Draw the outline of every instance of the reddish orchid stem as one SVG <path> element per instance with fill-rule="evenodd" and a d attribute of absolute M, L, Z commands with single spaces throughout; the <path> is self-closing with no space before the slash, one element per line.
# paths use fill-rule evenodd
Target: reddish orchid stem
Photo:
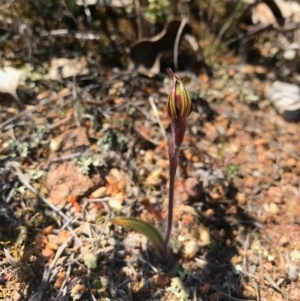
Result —
<path fill-rule="evenodd" d="M 182 118 L 172 122 L 172 132 L 173 140 L 169 148 L 169 190 L 168 211 L 167 226 L 167 230 L 165 235 L 164 244 L 165 250 L 167 247 L 170 239 L 172 228 L 173 221 L 174 201 L 175 179 L 178 161 L 178 156 L 181 145 L 184 137 L 186 126 L 186 118 Z"/>

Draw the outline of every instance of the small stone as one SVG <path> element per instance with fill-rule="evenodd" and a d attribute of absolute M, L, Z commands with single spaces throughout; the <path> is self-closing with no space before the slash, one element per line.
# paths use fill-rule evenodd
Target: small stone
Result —
<path fill-rule="evenodd" d="M 235 255 L 231 258 L 231 262 L 234 266 L 235 265 L 242 263 L 243 259 L 243 257 L 239 255 Z"/>
<path fill-rule="evenodd" d="M 210 243 L 210 235 L 209 230 L 205 227 L 201 226 L 199 230 L 199 233 L 201 242 L 208 244 Z"/>
<path fill-rule="evenodd" d="M 49 243 L 54 243 L 52 244 L 60 245 L 62 244 L 60 238 L 56 235 L 52 234 L 48 234 L 50 235 L 47 235 L 47 240 L 48 238 Z"/>
<path fill-rule="evenodd" d="M 107 192 L 107 188 L 105 186 L 101 186 L 103 187 L 100 187 L 93 192 L 90 196 L 90 198 L 94 199 L 97 198 L 101 198 L 105 196 Z"/>
<path fill-rule="evenodd" d="M 255 180 L 252 176 L 248 176 L 245 180 L 245 186 L 248 188 L 252 188 L 256 186 L 256 184 Z"/>
<path fill-rule="evenodd" d="M 54 251 L 47 246 L 42 250 L 41 255 L 46 258 L 49 259 L 54 255 Z"/>
<path fill-rule="evenodd" d="M 60 289 L 60 288 L 65 280 L 66 276 L 66 274 L 65 270 L 62 269 L 56 276 L 56 277 L 55 281 L 54 286 L 56 289 Z"/>
<path fill-rule="evenodd" d="M 55 251 L 59 248 L 59 245 L 53 242 L 49 242 L 47 245 L 49 248 Z"/>
<path fill-rule="evenodd" d="M 164 274 L 157 274 L 153 276 L 153 280 L 155 284 L 159 287 L 165 287 L 169 285 L 170 281 L 170 279 L 168 275 Z"/>
<path fill-rule="evenodd" d="M 275 215 L 277 215 L 279 213 L 279 209 L 278 205 L 273 202 L 272 201 L 269 205 L 269 212 Z"/>
<path fill-rule="evenodd" d="M 186 243 L 185 242 L 184 249 L 184 257 L 187 258 L 191 259 L 195 257 L 199 249 L 199 246 L 197 242 L 193 240 L 191 240 Z"/>
<path fill-rule="evenodd" d="M 231 67 L 228 71 L 228 75 L 231 76 L 233 76 L 235 74 L 235 70 L 232 68 Z"/>
<path fill-rule="evenodd" d="M 44 245 L 48 243 L 48 240 L 46 236 L 40 233 L 37 233 L 35 237 L 35 243 L 39 246 L 40 246 Z"/>
<path fill-rule="evenodd" d="M 156 166 L 160 168 L 167 169 L 169 166 L 169 162 L 168 160 L 161 159 L 157 160 L 156 165 Z"/>
<path fill-rule="evenodd" d="M 284 236 L 282 236 L 279 241 L 279 244 L 284 247 L 285 245 L 286 247 L 289 243 L 288 239 Z"/>
<path fill-rule="evenodd" d="M 46 235 L 54 233 L 53 232 L 53 226 L 51 225 L 43 229 L 43 234 Z"/>
<path fill-rule="evenodd" d="M 286 162 L 287 164 L 287 165 L 291 167 L 295 167 L 297 164 L 297 160 L 293 158 L 289 158 L 289 160 L 288 158 Z"/>
<path fill-rule="evenodd" d="M 206 217 L 210 217 L 214 216 L 214 210 L 210 208 L 205 211 L 205 215 Z"/>
<path fill-rule="evenodd" d="M 268 261 L 264 263 L 264 268 L 267 269 L 265 270 L 269 272 L 272 271 L 273 267 L 273 264 L 270 262 Z"/>
<path fill-rule="evenodd" d="M 186 180 L 184 184 L 184 188 L 189 197 L 193 199 L 200 199 L 203 193 L 203 189 L 201 184 L 196 178 L 192 177 L 191 177 L 187 179 Z"/>
<path fill-rule="evenodd" d="M 246 198 L 244 194 L 240 192 L 239 191 L 236 195 L 236 199 L 238 203 L 238 204 L 242 206 L 246 204 Z"/>
<path fill-rule="evenodd" d="M 296 281 L 298 278 L 299 269 L 296 265 L 292 264 L 290 264 L 287 270 L 289 279 L 293 281 Z"/>
<path fill-rule="evenodd" d="M 56 152 L 60 150 L 62 146 L 63 140 L 62 136 L 59 136 L 55 138 L 52 138 L 50 142 L 49 147 L 51 151 Z"/>
<path fill-rule="evenodd" d="M 17 291 L 14 291 L 13 296 L 13 301 L 20 301 L 22 297 Z"/>
<path fill-rule="evenodd" d="M 275 186 L 271 186 L 268 190 L 267 193 L 271 199 L 273 203 L 274 202 L 278 204 L 280 204 L 282 201 L 283 196 L 282 189 L 279 187 Z"/>

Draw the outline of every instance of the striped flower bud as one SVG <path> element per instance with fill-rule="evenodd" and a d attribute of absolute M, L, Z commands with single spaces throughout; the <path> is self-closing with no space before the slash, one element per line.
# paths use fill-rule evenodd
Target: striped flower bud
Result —
<path fill-rule="evenodd" d="M 168 99 L 167 106 L 167 110 L 168 114 L 172 121 L 179 120 L 179 119 L 188 117 L 191 112 L 192 108 L 192 103 L 189 95 L 184 86 L 182 82 L 173 72 L 170 68 L 167 68 L 167 71 L 173 81 L 173 85 L 169 94 Z"/>

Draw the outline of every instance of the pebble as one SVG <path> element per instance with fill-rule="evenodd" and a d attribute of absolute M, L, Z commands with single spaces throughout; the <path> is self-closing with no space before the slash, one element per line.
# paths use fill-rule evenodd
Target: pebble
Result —
<path fill-rule="evenodd" d="M 41 251 L 41 255 L 46 258 L 48 259 L 54 255 L 54 251 L 47 246 Z"/>
<path fill-rule="evenodd" d="M 186 180 L 184 183 L 184 188 L 188 195 L 190 197 L 194 199 L 197 198 L 201 198 L 201 197 L 203 193 L 203 189 L 201 183 L 198 181 L 199 180 L 193 177 L 191 177 L 187 179 Z"/>
<path fill-rule="evenodd" d="M 279 208 L 277 204 L 273 202 L 269 203 L 268 205 L 268 203 L 264 203 L 263 207 L 266 212 L 270 213 L 275 215 L 279 213 Z"/>
<path fill-rule="evenodd" d="M 292 158 L 288 158 L 290 159 L 287 159 L 286 164 L 287 162 L 287 165 L 291 167 L 295 167 L 297 164 L 297 163 L 296 159 Z"/>
<path fill-rule="evenodd" d="M 210 243 L 210 234 L 208 229 L 202 226 L 201 226 L 199 230 L 199 233 L 201 242 L 208 244 Z"/>
<path fill-rule="evenodd" d="M 20 301 L 22 298 L 22 296 L 16 291 L 14 291 L 13 296 L 13 301 Z"/>
<path fill-rule="evenodd" d="M 168 275 L 164 274 L 157 274 L 153 276 L 153 280 L 155 284 L 159 287 L 165 287 L 170 284 L 170 279 Z"/>
<path fill-rule="evenodd" d="M 299 269 L 296 265 L 292 264 L 290 264 L 287 270 L 288 276 L 289 279 L 293 281 L 296 281 L 298 278 Z"/>
<path fill-rule="evenodd" d="M 214 210 L 210 208 L 205 211 L 205 215 L 206 217 L 210 217 L 214 216 Z"/>
<path fill-rule="evenodd" d="M 273 202 L 277 203 L 278 204 L 282 202 L 283 194 L 282 189 L 279 187 L 275 186 L 271 186 L 268 190 L 267 193 L 269 195 Z"/>
<path fill-rule="evenodd" d="M 276 215 L 279 213 L 279 209 L 278 205 L 273 202 L 272 201 L 269 205 L 269 212 Z"/>
<path fill-rule="evenodd" d="M 197 242 L 193 240 L 191 240 L 186 243 L 185 242 L 184 249 L 184 257 L 187 258 L 191 259 L 195 257 L 199 249 L 199 246 Z"/>
<path fill-rule="evenodd" d="M 56 152 L 60 150 L 62 146 L 63 140 L 62 136 L 57 136 L 59 137 L 53 138 L 51 140 L 49 146 L 50 150 Z"/>
<path fill-rule="evenodd" d="M 240 192 L 239 191 L 236 195 L 236 199 L 239 205 L 242 206 L 246 204 L 246 198 L 244 194 Z"/>
<path fill-rule="evenodd" d="M 279 241 L 279 244 L 282 246 L 287 246 L 289 243 L 288 239 L 284 236 L 282 236 Z"/>

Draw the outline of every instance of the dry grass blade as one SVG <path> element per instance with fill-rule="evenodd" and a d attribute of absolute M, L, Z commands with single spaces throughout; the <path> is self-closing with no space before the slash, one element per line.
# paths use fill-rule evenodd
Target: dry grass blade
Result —
<path fill-rule="evenodd" d="M 49 285 L 50 275 L 51 277 L 51 272 L 55 266 L 55 265 L 57 261 L 73 239 L 73 236 L 70 236 L 68 240 L 67 240 L 59 247 L 53 260 L 50 265 L 46 265 L 45 268 L 41 284 L 38 290 L 29 300 L 30 301 L 40 301 L 44 300 L 44 296 L 46 292 Z"/>

